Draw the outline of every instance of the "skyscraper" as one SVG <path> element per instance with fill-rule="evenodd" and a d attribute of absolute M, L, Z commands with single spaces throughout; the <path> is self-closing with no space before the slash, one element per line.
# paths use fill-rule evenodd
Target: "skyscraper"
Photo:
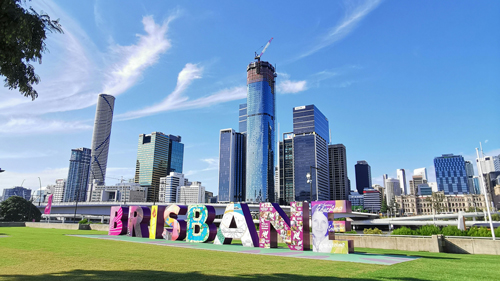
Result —
<path fill-rule="evenodd" d="M 154 132 L 148 135 L 144 134 L 139 135 L 138 151 L 135 178 L 135 182 L 143 186 L 148 187 L 147 202 L 159 202 L 159 185 L 161 177 L 165 177 L 171 172 L 182 173 L 184 145 L 181 142 L 181 136 L 166 135 L 160 132 Z"/>
<path fill-rule="evenodd" d="M 232 129 L 222 129 L 220 133 L 219 160 L 219 181 L 218 202 L 239 202 L 244 201 L 245 191 L 245 155 L 246 151 L 245 142 L 245 135 L 241 133 L 236 132 Z"/>
<path fill-rule="evenodd" d="M 400 182 L 400 187 L 402 190 L 402 194 L 407 195 L 408 193 L 406 181 L 406 177 L 405 170 L 403 169 L 397 169 L 397 177 Z"/>
<path fill-rule="evenodd" d="M 239 133 L 246 134 L 247 130 L 247 105 L 246 103 L 244 104 L 240 104 L 239 107 Z"/>
<path fill-rule="evenodd" d="M 330 200 L 348 200 L 349 193 L 347 168 L 346 149 L 343 144 L 334 144 L 328 146 L 329 160 L 329 167 L 330 189 Z"/>
<path fill-rule="evenodd" d="M 400 190 L 401 190 L 400 185 L 400 181 L 397 179 L 391 178 L 387 178 L 385 181 L 385 187 L 386 203 L 390 206 L 393 201 L 395 200 L 395 196 L 397 195 L 401 195 Z"/>
<path fill-rule="evenodd" d="M 328 161 L 328 120 L 315 105 L 308 105 L 293 108 L 293 131 L 294 135 L 293 140 L 294 178 L 295 201 L 300 201 L 321 200 L 330 200 L 329 170 Z M 307 182 L 306 174 L 310 173 L 312 182 L 312 197 L 311 194 L 311 186 Z"/>
<path fill-rule="evenodd" d="M 275 143 L 274 139 L 275 131 L 275 69 L 270 63 L 263 61 L 257 61 L 249 64 L 247 68 L 247 131 L 246 188 L 246 194 L 245 198 L 247 202 L 255 202 L 274 201 L 274 166 Z"/>
<path fill-rule="evenodd" d="M 80 202 L 85 200 L 87 193 L 87 186 L 89 178 L 90 165 L 91 157 L 91 150 L 87 148 L 79 148 L 77 149 L 72 149 L 70 160 L 70 163 L 67 180 L 65 189 L 64 190 L 64 202 L 73 202 L 77 201 Z"/>
<path fill-rule="evenodd" d="M 476 162 L 478 166 L 480 162 L 481 164 L 481 170 L 484 175 L 486 175 L 492 172 L 496 171 L 495 162 L 496 159 L 495 156 L 484 156 L 483 160 L 479 159 L 476 159 Z M 478 173 L 479 171 L 479 166 L 478 168 Z"/>
<path fill-rule="evenodd" d="M 107 94 L 100 94 L 98 97 L 94 126 L 91 150 L 91 156 L 90 177 L 88 183 L 91 184 L 97 179 L 97 184 L 104 185 L 105 181 L 108 154 L 110 139 L 112 123 L 114 107 L 115 97 Z M 89 194 L 93 191 L 89 190 Z M 90 196 L 88 196 L 88 200 L 90 200 Z M 90 189 L 92 188 L 90 184 Z"/>
<path fill-rule="evenodd" d="M 427 180 L 424 179 L 422 175 L 413 175 L 412 178 L 412 180 L 410 180 L 410 192 L 409 194 L 413 195 L 417 195 L 418 193 L 418 186 L 423 184 L 427 184 Z"/>
<path fill-rule="evenodd" d="M 364 188 L 370 188 L 372 187 L 371 174 L 371 169 L 369 165 L 366 161 L 362 160 L 361 161 L 357 161 L 357 163 L 355 166 L 356 184 L 356 188 L 359 194 L 363 194 L 363 192 Z"/>
<path fill-rule="evenodd" d="M 474 175 L 474 171 L 473 164 L 469 161 L 465 161 L 465 168 L 466 172 L 468 189 L 469 193 L 476 194 L 477 194 L 475 189 L 474 186 L 474 179 L 473 181 Z"/>
<path fill-rule="evenodd" d="M 293 133 L 283 133 L 283 141 L 279 145 L 279 162 L 280 160 L 279 169 L 280 169 L 279 176 L 280 177 L 279 182 L 280 191 L 279 204 L 282 205 L 288 205 L 295 200 L 294 185 L 294 179 L 293 138 Z"/>
<path fill-rule="evenodd" d="M 438 188 L 439 191 L 444 191 L 445 195 L 452 194 L 464 194 L 468 193 L 467 178 L 465 167 L 465 163 L 464 158 L 460 155 L 447 154 L 443 154 L 442 156 L 434 158 L 434 163 Z"/>

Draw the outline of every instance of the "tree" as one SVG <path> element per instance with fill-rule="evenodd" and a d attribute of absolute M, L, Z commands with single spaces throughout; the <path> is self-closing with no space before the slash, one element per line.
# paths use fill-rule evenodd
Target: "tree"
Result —
<path fill-rule="evenodd" d="M 382 203 L 381 210 L 379 210 L 383 213 L 387 213 L 388 206 L 387 203 L 386 199 L 384 196 Z"/>
<path fill-rule="evenodd" d="M 0 203 L 0 218 L 4 221 L 31 221 L 35 218 L 35 221 L 40 221 L 41 217 L 41 213 L 39 209 L 30 202 L 19 196 L 13 196 Z"/>
<path fill-rule="evenodd" d="M 26 97 L 31 97 L 34 101 L 38 96 L 37 91 L 33 88 L 33 84 L 38 84 L 41 78 L 35 73 L 33 65 L 29 63 L 35 61 L 42 62 L 42 54 L 48 50 L 45 43 L 46 35 L 46 31 L 64 33 L 58 20 L 51 20 L 47 14 L 39 14 L 32 8 L 27 9 L 22 6 L 21 0 L 0 0 L 0 75 L 5 76 L 5 86 L 11 90 L 19 88 L 19 91 Z"/>
<path fill-rule="evenodd" d="M 432 195 L 429 197 L 425 198 L 425 201 L 430 203 L 434 214 L 441 212 L 444 209 L 442 203 L 444 200 L 444 193 L 440 192 L 432 192 Z"/>

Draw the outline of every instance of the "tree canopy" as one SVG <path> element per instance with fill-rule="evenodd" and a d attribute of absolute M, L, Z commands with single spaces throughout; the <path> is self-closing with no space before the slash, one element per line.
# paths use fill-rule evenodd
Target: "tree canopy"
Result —
<path fill-rule="evenodd" d="M 39 209 L 30 202 L 19 196 L 13 196 L 0 203 L 0 219 L 4 221 L 12 221 L 16 222 L 21 221 L 31 221 L 35 218 L 35 221 L 40 221 L 41 217 L 41 213 Z"/>
<path fill-rule="evenodd" d="M 52 32 L 64 33 L 58 20 L 53 20 L 46 14 L 39 14 L 32 8 L 24 8 L 22 4 L 26 2 L 21 0 L 0 0 L 0 75 L 5 77 L 5 86 L 12 90 L 17 88 L 26 97 L 31 97 L 34 101 L 38 96 L 37 91 L 33 88 L 33 84 L 39 84 L 40 78 L 35 72 L 34 66 L 29 63 L 35 61 L 42 62 L 42 55 L 47 49 L 45 42 L 47 31 Z"/>

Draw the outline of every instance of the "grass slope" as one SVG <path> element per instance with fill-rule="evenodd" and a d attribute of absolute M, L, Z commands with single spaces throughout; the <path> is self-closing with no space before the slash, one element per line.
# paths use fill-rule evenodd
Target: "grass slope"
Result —
<path fill-rule="evenodd" d="M 26 228 L 0 228 L 1 234 L 10 236 L 0 238 L 0 280 L 7 280 L 135 280 L 247 280 L 261 279 L 272 280 L 347 280 L 351 281 L 372 280 L 405 280 L 409 281 L 430 280 L 498 280 L 500 273 L 500 256 L 475 255 L 442 254 L 356 248 L 356 251 L 385 254 L 396 254 L 420 256 L 423 258 L 414 261 L 388 266 L 326 261 L 197 250 L 132 243 L 65 236 L 65 234 L 103 234 L 103 232 Z"/>

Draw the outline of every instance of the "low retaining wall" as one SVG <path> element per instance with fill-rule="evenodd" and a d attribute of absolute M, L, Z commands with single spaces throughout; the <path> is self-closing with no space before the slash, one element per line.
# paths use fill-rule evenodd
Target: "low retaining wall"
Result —
<path fill-rule="evenodd" d="M 493 241 L 489 239 L 471 239 L 449 238 L 445 238 L 445 251 L 449 253 L 475 254 L 481 254 L 500 255 L 500 241 L 498 240 Z"/>
<path fill-rule="evenodd" d="M 109 229 L 109 225 L 103 224 L 98 224 L 82 225 L 78 224 L 60 223 L 53 223 L 33 222 L 26 222 L 26 226 L 28 227 L 41 228 L 62 229 L 81 230 L 91 230 L 108 231 Z"/>
<path fill-rule="evenodd" d="M 25 222 L 0 222 L 0 227 L 25 227 Z"/>
<path fill-rule="evenodd" d="M 418 251 L 439 252 L 443 252 L 443 248 L 441 240 L 443 236 L 434 235 L 430 237 L 406 237 L 388 236 L 366 235 L 362 236 L 352 235 L 336 235 L 336 239 L 349 240 L 354 240 L 354 247 L 369 248 L 388 249 L 395 250 Z"/>

